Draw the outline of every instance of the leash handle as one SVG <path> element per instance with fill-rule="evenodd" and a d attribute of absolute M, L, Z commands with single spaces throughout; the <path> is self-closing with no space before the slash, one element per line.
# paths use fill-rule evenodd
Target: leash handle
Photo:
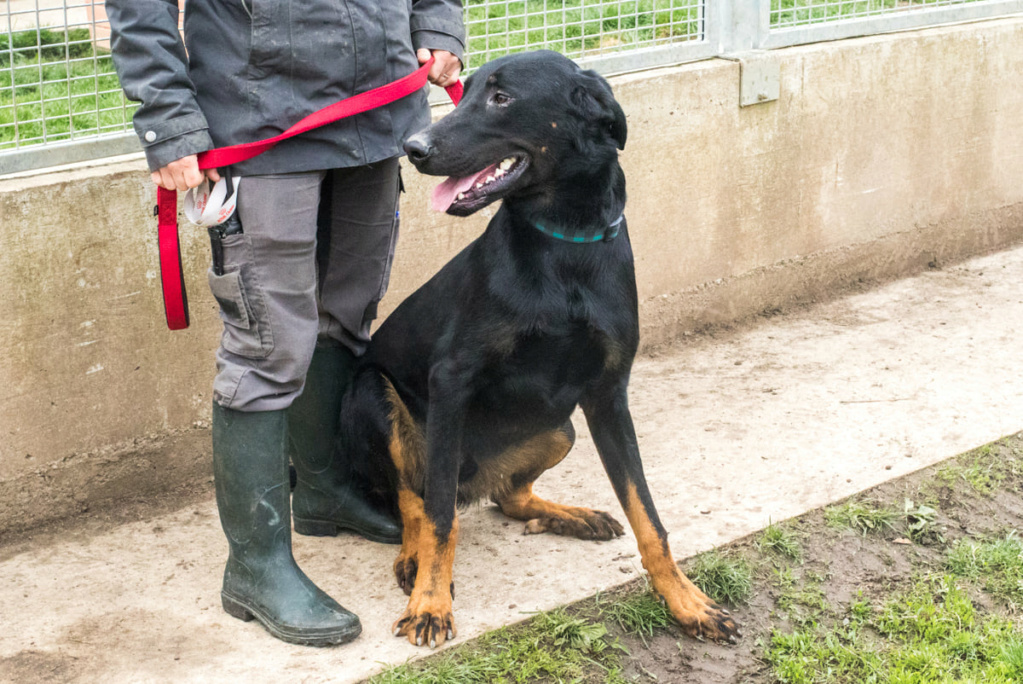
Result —
<path fill-rule="evenodd" d="M 351 116 L 394 102 L 419 90 L 426 85 L 429 71 L 435 60 L 432 56 L 425 64 L 407 76 L 387 84 L 329 105 L 305 117 L 279 135 L 263 140 L 214 149 L 198 154 L 200 170 L 230 166 L 252 158 L 270 149 L 283 140 Z M 161 280 L 167 324 L 170 331 L 188 328 L 190 321 L 180 251 L 177 217 L 177 191 L 158 187 L 157 202 L 159 256 L 161 271 Z M 460 80 L 445 89 L 456 107 L 462 98 L 463 86 Z"/>
<path fill-rule="evenodd" d="M 177 191 L 158 187 L 158 202 L 157 206 L 158 224 L 158 237 L 162 288 L 167 326 L 171 330 L 179 330 L 189 327 L 189 312 L 181 262 L 177 216 Z"/>

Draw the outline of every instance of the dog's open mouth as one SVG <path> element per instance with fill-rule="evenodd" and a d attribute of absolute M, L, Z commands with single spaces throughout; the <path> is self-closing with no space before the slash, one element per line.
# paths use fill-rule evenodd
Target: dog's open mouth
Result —
<path fill-rule="evenodd" d="M 463 177 L 450 177 L 435 188 L 432 194 L 432 208 L 437 211 L 463 215 L 467 215 L 500 197 L 528 167 L 528 158 L 521 156 L 509 156 L 501 161 L 491 165 L 476 173 Z"/>

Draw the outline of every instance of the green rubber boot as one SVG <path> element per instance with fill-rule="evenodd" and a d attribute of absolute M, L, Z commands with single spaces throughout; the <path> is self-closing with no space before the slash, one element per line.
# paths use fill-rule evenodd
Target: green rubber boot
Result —
<path fill-rule="evenodd" d="M 295 531 L 299 534 L 317 536 L 335 536 L 342 529 L 353 531 L 371 541 L 392 544 L 401 544 L 401 527 L 390 514 L 374 506 L 360 489 L 353 484 L 334 450 L 334 442 L 338 427 L 343 394 L 352 380 L 356 358 L 348 349 L 334 340 L 322 339 L 317 344 L 306 378 L 304 389 L 288 410 L 289 451 L 297 476 L 292 502 Z"/>
<path fill-rule="evenodd" d="M 214 402 L 212 417 L 214 474 L 217 503 L 222 525 L 230 547 L 222 588 L 222 604 L 227 613 L 245 621 L 256 619 L 275 637 L 290 643 L 318 646 L 346 643 L 360 634 L 362 628 L 358 617 L 341 606 L 320 589 L 299 569 L 292 555 L 288 476 L 285 446 L 285 416 L 283 411 L 243 412 L 223 408 Z"/>

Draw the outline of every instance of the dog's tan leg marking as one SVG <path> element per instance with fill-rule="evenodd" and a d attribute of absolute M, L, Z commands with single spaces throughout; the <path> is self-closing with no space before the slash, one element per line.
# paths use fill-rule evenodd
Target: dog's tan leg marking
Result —
<path fill-rule="evenodd" d="M 421 480 L 425 454 L 425 441 L 407 408 L 392 385 L 388 381 L 386 395 L 391 407 L 391 437 L 388 450 L 398 473 L 398 498 L 403 524 L 402 547 L 394 563 L 394 572 L 399 585 L 410 597 L 406 610 L 391 628 L 395 636 L 406 636 L 413 645 L 429 645 L 432 649 L 457 635 L 452 614 L 452 601 L 454 594 L 452 571 L 458 532 L 457 516 L 448 535 L 441 540 L 433 523 L 426 514 L 423 498 L 414 492 Z"/>
<path fill-rule="evenodd" d="M 418 544 L 418 575 L 405 611 L 392 627 L 395 636 L 406 636 L 412 645 L 429 645 L 432 649 L 455 637 L 457 633 L 453 620 L 452 607 L 453 592 L 452 571 L 458 532 L 458 520 L 456 516 L 449 534 L 441 540 L 432 521 L 424 515 L 421 519 Z"/>
<path fill-rule="evenodd" d="M 392 566 L 398 585 L 409 596 L 415 584 L 419 562 L 418 546 L 424 511 L 423 499 L 414 493 L 414 481 L 421 468 L 421 441 L 413 419 L 391 383 L 385 379 L 387 400 L 390 406 L 391 436 L 388 451 L 398 473 L 398 499 L 403 525 L 402 546 Z"/>
<path fill-rule="evenodd" d="M 629 482 L 625 511 L 631 527 L 637 539 L 643 566 L 648 572 L 655 591 L 665 600 L 668 608 L 687 634 L 699 638 L 705 637 L 719 641 L 732 641 L 739 632 L 737 625 L 723 608 L 714 602 L 695 586 L 681 571 L 672 556 L 666 539 L 659 535 L 645 508 L 637 495 L 635 485 Z"/>
<path fill-rule="evenodd" d="M 609 540 L 624 533 L 623 526 L 606 512 L 564 505 L 544 500 L 532 492 L 533 482 L 528 482 L 495 499 L 504 514 L 514 519 L 526 521 L 525 534 L 536 534 L 545 532 L 591 540 Z M 572 439 L 562 431 L 556 430 L 533 438 L 518 449 L 519 453 L 513 457 L 520 461 L 527 460 L 529 453 L 538 465 L 537 472 L 549 469 L 561 462 L 572 447 Z"/>
<path fill-rule="evenodd" d="M 416 581 L 419 561 L 418 543 L 424 515 L 423 506 L 423 500 L 407 489 L 400 489 L 398 493 L 399 503 L 403 525 L 402 544 L 400 551 L 393 564 L 393 570 L 398 584 L 407 596 L 411 594 Z"/>

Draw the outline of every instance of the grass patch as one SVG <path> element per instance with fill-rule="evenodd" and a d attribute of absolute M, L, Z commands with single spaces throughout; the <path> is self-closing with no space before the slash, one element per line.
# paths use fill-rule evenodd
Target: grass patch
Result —
<path fill-rule="evenodd" d="M 871 534 L 882 534 L 894 530 L 894 526 L 899 516 L 889 508 L 877 507 L 866 502 L 851 501 L 844 504 L 830 507 L 825 510 L 825 519 L 828 525 L 835 527 L 852 529 L 864 535 Z"/>
<path fill-rule="evenodd" d="M 92 56 L 91 36 L 87 28 L 72 28 L 61 30 L 52 30 L 48 29 L 19 31 L 8 34 L 0 34 L 0 67 L 10 66 L 13 58 L 37 59 L 41 58 L 45 61 L 52 61 Z"/>
<path fill-rule="evenodd" d="M 524 626 L 505 628 L 487 634 L 464 647 L 420 663 L 411 663 L 390 669 L 368 680 L 373 684 L 503 684 L 537 681 L 568 682 L 605 682 L 617 684 L 626 682 L 621 673 L 621 660 L 624 650 L 615 639 L 609 636 L 603 623 L 572 615 L 561 609 L 539 613 Z"/>
<path fill-rule="evenodd" d="M 982 581 L 985 590 L 1015 609 L 1023 602 L 1023 543 L 1013 532 L 1001 539 L 978 542 L 963 539 L 954 545 L 948 556 L 946 564 L 948 571 L 960 577 Z"/>
<path fill-rule="evenodd" d="M 994 490 L 1002 484 L 1010 474 L 1015 474 L 1016 459 L 1004 460 L 996 456 L 991 445 L 986 445 L 969 453 L 963 458 L 941 468 L 936 475 L 937 479 L 951 487 L 957 482 L 964 482 L 975 492 L 984 496 L 990 496 Z"/>
<path fill-rule="evenodd" d="M 646 644 L 646 640 L 654 635 L 657 630 L 666 628 L 674 623 L 674 619 L 665 604 L 647 588 L 645 592 L 623 596 L 609 603 L 605 603 L 598 598 L 596 605 L 602 617 L 619 626 L 625 633 L 636 635 Z"/>
<path fill-rule="evenodd" d="M 816 577 L 808 573 L 803 584 L 798 584 L 793 577 L 790 582 L 783 590 L 777 600 L 778 608 L 786 613 L 790 619 L 800 623 L 811 623 L 820 618 L 822 614 L 830 612 L 831 608 L 821 586 L 822 578 Z M 797 606 L 801 607 L 805 610 L 796 610 Z"/>
<path fill-rule="evenodd" d="M 755 541 L 755 546 L 763 553 L 773 553 L 794 561 L 801 559 L 802 550 L 798 535 L 793 530 L 783 526 L 769 523 L 768 527 L 763 530 Z"/>
<path fill-rule="evenodd" d="M 710 551 L 695 557 L 686 572 L 687 576 L 706 594 L 715 601 L 736 605 L 746 604 L 752 594 L 753 582 L 751 568 L 745 559 L 722 555 L 716 551 Z"/>
<path fill-rule="evenodd" d="M 964 589 L 958 588 L 954 577 L 946 575 L 920 581 L 909 591 L 891 598 L 875 609 L 863 601 L 852 602 L 847 618 L 831 627 L 813 623 L 791 632 L 773 631 L 763 654 L 778 681 L 787 684 L 841 683 L 933 684 L 959 682 L 1002 684 L 1018 681 L 1023 672 L 1023 643 L 1011 621 L 998 617 L 980 618 Z"/>

